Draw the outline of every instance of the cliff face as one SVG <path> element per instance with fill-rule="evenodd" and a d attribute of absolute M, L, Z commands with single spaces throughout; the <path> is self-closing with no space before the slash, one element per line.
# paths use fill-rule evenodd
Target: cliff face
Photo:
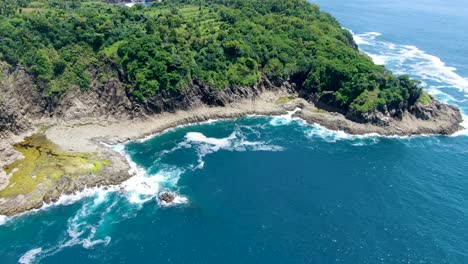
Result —
<path fill-rule="evenodd" d="M 46 97 L 37 91 L 31 78 L 21 68 L 12 72 L 3 67 L 3 79 L 0 83 L 0 135 L 5 137 L 9 134 L 18 134 L 32 128 L 32 124 L 45 120 L 84 120 L 92 118 L 97 118 L 103 120 L 124 120 L 143 118 L 159 113 L 190 109 L 201 105 L 214 106 L 225 106 L 237 101 L 247 98 L 253 98 L 267 90 L 283 89 L 299 95 L 320 109 L 327 111 L 340 113 L 349 121 L 381 127 L 385 134 L 414 134 L 421 133 L 450 134 L 459 130 L 462 119 L 460 112 L 457 108 L 440 102 L 433 98 L 431 104 L 425 105 L 419 103 L 400 113 L 389 113 L 385 114 L 377 111 L 357 117 L 342 112 L 316 100 L 290 82 L 279 80 L 272 82 L 265 77 L 256 85 L 249 87 L 231 86 L 221 90 L 214 89 L 196 79 L 191 82 L 187 88 L 174 95 L 159 95 L 143 102 L 132 97 L 132 87 L 123 83 L 120 79 L 112 74 L 113 70 L 109 68 L 100 73 L 97 69 L 89 69 L 93 80 L 91 87 L 84 92 L 76 88 L 62 97 Z M 440 126 L 434 125 L 434 129 L 421 131 L 410 128 L 412 123 L 407 120 L 440 122 Z M 408 128 L 397 130 L 391 128 L 396 123 L 401 123 L 406 120 Z M 360 133 L 351 129 L 344 129 L 350 133 Z M 338 129 L 342 128 L 330 125 L 330 128 Z"/>
<path fill-rule="evenodd" d="M 0 131 L 6 132 L 8 131 L 15 134 L 18 134 L 22 132 L 31 128 L 31 124 L 25 119 L 14 112 L 7 106 L 5 106 L 3 102 L 0 102 Z M 0 135 L 0 139 L 2 137 L 1 133 Z"/>
<path fill-rule="evenodd" d="M 369 114 L 362 122 L 355 122 L 325 105 L 315 104 L 313 100 L 305 96 L 296 85 L 281 80 L 271 81 L 265 77 L 256 85 L 248 87 L 233 86 L 220 90 L 214 89 L 198 80 L 193 80 L 188 88 L 169 98 L 161 95 L 144 102 L 138 101 L 132 97 L 132 87 L 124 84 L 118 77 L 91 69 L 93 83 L 87 91 L 74 90 L 62 97 L 51 99 L 37 91 L 30 77 L 22 69 L 11 72 L 5 71 L 0 82 L 0 133 L 5 139 L 0 141 L 0 192 L 8 186 L 12 174 L 6 168 L 23 157 L 12 147 L 12 143 L 21 142 L 23 135 L 16 137 L 11 136 L 30 131 L 43 121 L 48 124 L 54 124 L 43 133 L 62 150 L 72 153 L 92 153 L 100 160 L 112 161 L 99 173 L 87 173 L 74 177 L 62 176 L 57 182 L 47 179 L 31 192 L 24 195 L 0 197 L 0 214 L 13 215 L 34 208 L 40 208 L 44 202 L 56 201 L 62 193 L 72 193 L 87 187 L 118 184 L 129 178 L 128 165 L 121 155 L 104 147 L 96 142 L 104 142 L 112 144 L 142 137 L 174 126 L 220 118 L 233 118 L 248 114 L 257 114 L 272 115 L 283 114 L 298 107 L 304 109 L 295 115 L 311 123 L 318 123 L 330 129 L 340 130 L 353 134 L 377 133 L 385 135 L 440 134 L 451 134 L 460 129 L 461 116 L 458 109 L 435 100 L 426 105 L 418 104 L 402 112 L 398 118 L 385 115 L 379 112 Z M 154 115 L 163 112 L 171 112 L 190 109 L 173 114 Z M 46 164 L 51 165 L 47 159 Z"/>
<path fill-rule="evenodd" d="M 200 105 L 217 106 L 224 106 L 242 99 L 255 97 L 264 91 L 284 87 L 293 91 L 293 85 L 286 82 L 271 83 L 267 78 L 261 80 L 257 85 L 250 87 L 231 86 L 219 91 L 195 79 L 190 83 L 188 88 L 175 95 L 168 96 L 164 95 L 156 96 L 144 102 L 139 101 L 131 96 L 131 87 L 122 83 L 119 78 L 111 75 L 111 69 L 103 73 L 91 68 L 92 86 L 86 91 L 75 89 L 69 92 L 62 97 L 48 97 L 43 95 L 38 91 L 31 77 L 21 68 L 14 71 L 3 70 L 4 79 L 0 81 L 0 135 L 5 137 L 9 134 L 18 134 L 32 128 L 33 123 L 39 123 L 43 120 L 85 120 L 91 118 L 109 119 L 111 120 L 145 118 L 154 114 L 165 112 L 173 112 L 177 110 L 186 110 Z"/>
<path fill-rule="evenodd" d="M 41 111 L 43 113 L 44 105 L 40 94 L 36 92 L 30 78 L 22 71 L 11 73 L 2 66 L 3 70 L 0 74 L 4 77 L 0 81 L 0 137 L 4 136 L 9 133 L 18 134 L 26 130 L 31 129 L 31 124 L 30 120 L 41 116 Z"/>

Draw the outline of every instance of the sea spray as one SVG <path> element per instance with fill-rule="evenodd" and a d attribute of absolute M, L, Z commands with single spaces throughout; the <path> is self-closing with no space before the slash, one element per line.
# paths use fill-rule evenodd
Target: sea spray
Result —
<path fill-rule="evenodd" d="M 7 216 L 1 215 L 0 216 L 0 226 L 5 224 L 5 222 L 6 224 L 9 218 Z"/>
<path fill-rule="evenodd" d="M 112 148 L 125 156 L 130 166 L 129 174 L 133 176 L 129 179 L 120 185 L 120 190 L 123 190 L 129 202 L 137 204 L 142 204 L 154 199 L 160 191 L 160 185 L 166 182 L 172 183 L 173 188 L 181 175 L 184 171 L 175 167 L 171 170 L 162 170 L 153 175 L 148 175 L 148 171 L 137 165 L 125 151 L 125 145 L 116 145 Z M 189 200 L 187 199 L 180 199 L 186 202 Z"/>
<path fill-rule="evenodd" d="M 295 114 L 303 110 L 300 108 L 296 108 L 292 111 L 288 111 L 287 114 L 276 116 L 274 116 L 271 118 L 270 125 L 275 126 L 280 126 L 289 124 L 293 121 L 299 119 L 295 117 L 292 116 Z"/>

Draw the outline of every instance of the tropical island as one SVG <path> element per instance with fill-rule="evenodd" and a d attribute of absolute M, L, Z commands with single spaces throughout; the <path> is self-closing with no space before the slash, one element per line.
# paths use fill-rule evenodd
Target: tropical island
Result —
<path fill-rule="evenodd" d="M 136 4 L 130 8 L 101 1 L 79 0 L 62 1 L 50 0 L 4 0 L 0 5 L 0 168 L 0 214 L 11 215 L 42 206 L 44 202 L 56 201 L 62 193 L 70 193 L 92 186 L 117 184 L 129 178 L 129 166 L 124 157 L 107 146 L 142 137 L 177 125 L 214 119 L 238 117 L 247 114 L 278 115 L 299 107 L 303 110 L 295 114 L 309 122 L 353 134 L 377 133 L 384 135 L 449 134 L 459 131 L 462 118 L 457 108 L 440 102 L 425 92 L 418 81 L 404 75 L 397 76 L 381 65 L 375 65 L 370 57 L 359 51 L 351 33 L 342 27 L 336 19 L 305 0 L 176 0 L 155 2 L 148 6 Z"/>

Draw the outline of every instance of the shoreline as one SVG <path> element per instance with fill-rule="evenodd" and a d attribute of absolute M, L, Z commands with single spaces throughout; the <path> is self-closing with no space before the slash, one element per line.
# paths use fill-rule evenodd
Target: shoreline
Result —
<path fill-rule="evenodd" d="M 71 122 L 65 122 L 58 120 L 40 120 L 34 126 L 39 127 L 47 127 L 42 133 L 63 151 L 73 153 L 96 153 L 101 157 L 108 159 L 112 162 L 98 173 L 85 175 L 67 180 L 65 184 L 58 184 L 49 188 L 43 188 L 39 191 L 13 197 L 0 198 L 0 215 L 12 216 L 53 204 L 64 195 L 71 195 L 89 188 L 119 185 L 135 175 L 131 173 L 131 167 L 125 156 L 109 147 L 110 145 L 123 144 L 133 140 L 143 140 L 162 132 L 182 126 L 213 120 L 237 118 L 248 115 L 256 115 L 271 116 L 284 115 L 298 107 L 303 110 L 293 115 L 302 119 L 309 124 L 318 124 L 330 130 L 336 130 L 355 135 L 377 134 L 383 136 L 406 136 L 426 134 L 450 134 L 445 132 L 455 128 L 452 120 L 416 120 L 410 115 L 404 116 L 402 120 L 384 127 L 370 124 L 362 124 L 353 122 L 347 119 L 341 114 L 326 112 L 317 108 L 312 104 L 283 90 L 266 91 L 256 97 L 239 101 L 223 107 L 210 107 L 203 105 L 184 111 L 180 110 L 174 113 L 164 113 L 137 120 L 102 120 L 95 118 Z M 13 137 L 1 144 L 0 168 L 22 157 L 12 149 L 12 145 L 19 142 L 25 137 L 39 131 L 36 129 L 22 135 Z M 0 169 L 0 187 L 9 181 L 9 176 Z M 457 130 L 461 128 L 457 123 Z"/>

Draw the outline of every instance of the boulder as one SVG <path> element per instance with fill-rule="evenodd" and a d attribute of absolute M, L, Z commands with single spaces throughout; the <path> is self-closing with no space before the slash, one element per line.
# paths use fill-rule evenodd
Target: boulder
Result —
<path fill-rule="evenodd" d="M 159 202 L 163 202 L 168 204 L 173 202 L 175 199 L 175 194 L 174 194 L 170 192 L 161 192 L 158 196 L 158 200 Z"/>

